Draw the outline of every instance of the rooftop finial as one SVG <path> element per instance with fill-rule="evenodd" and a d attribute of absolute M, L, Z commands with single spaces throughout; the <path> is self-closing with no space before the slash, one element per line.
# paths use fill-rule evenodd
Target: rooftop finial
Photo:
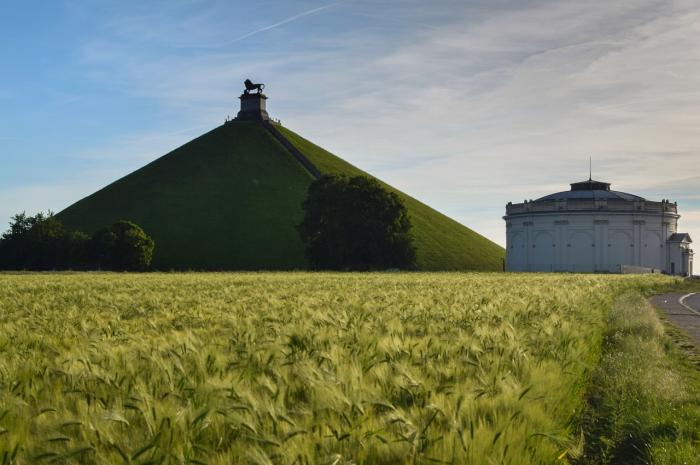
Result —
<path fill-rule="evenodd" d="M 593 157 L 589 156 L 589 181 L 592 181 L 592 158 Z"/>

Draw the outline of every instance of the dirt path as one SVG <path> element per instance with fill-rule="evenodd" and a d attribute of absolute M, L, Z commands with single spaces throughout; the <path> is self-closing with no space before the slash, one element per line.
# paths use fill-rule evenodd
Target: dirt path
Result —
<path fill-rule="evenodd" d="M 669 321 L 683 330 L 692 337 L 697 347 L 700 347 L 700 293 L 692 293 L 688 294 L 682 293 L 671 293 L 652 297 L 650 300 L 653 305 L 664 312 Z"/>

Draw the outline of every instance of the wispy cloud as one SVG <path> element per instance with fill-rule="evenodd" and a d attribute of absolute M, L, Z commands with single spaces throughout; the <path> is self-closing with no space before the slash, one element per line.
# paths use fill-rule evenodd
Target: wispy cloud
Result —
<path fill-rule="evenodd" d="M 342 2 L 337 2 L 308 10 L 298 14 L 289 17 L 270 25 L 259 28 L 230 41 L 222 43 L 220 47 L 227 46 L 246 39 L 263 32 L 265 32 L 279 27 L 298 20 L 308 16 L 313 15 L 333 7 L 341 3 Z"/>

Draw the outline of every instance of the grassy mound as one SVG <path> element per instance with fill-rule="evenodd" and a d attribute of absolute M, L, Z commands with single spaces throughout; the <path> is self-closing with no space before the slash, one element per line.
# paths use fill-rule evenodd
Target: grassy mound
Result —
<path fill-rule="evenodd" d="M 222 126 L 190 142 L 69 207 L 57 216 L 69 226 L 90 233 L 117 220 L 128 219 L 140 225 L 157 242 L 152 266 L 161 269 L 292 269 L 305 267 L 303 246 L 294 227 L 302 216 L 301 202 L 312 178 L 263 127 L 255 123 L 241 123 Z"/>
<path fill-rule="evenodd" d="M 306 268 L 304 249 L 295 227 L 302 219 L 301 203 L 313 178 L 270 133 L 257 123 L 236 123 L 219 127 L 72 205 L 57 215 L 67 226 L 89 233 L 121 219 L 128 219 L 140 225 L 157 242 L 152 266 L 158 269 L 234 269 L 241 270 L 272 269 L 280 270 Z M 420 268 L 426 270 L 500 270 L 504 250 L 496 244 L 412 198 L 387 186 L 402 196 L 412 218 Z M 283 127 L 281 132 L 325 174 L 367 174 Z"/>

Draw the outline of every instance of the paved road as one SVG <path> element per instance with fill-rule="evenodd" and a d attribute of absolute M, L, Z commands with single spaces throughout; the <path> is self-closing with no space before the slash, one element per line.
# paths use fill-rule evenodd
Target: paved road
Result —
<path fill-rule="evenodd" d="M 686 293 L 671 293 L 658 296 L 655 296 L 650 299 L 652 304 L 664 312 L 670 322 L 681 328 L 694 339 L 697 347 L 700 347 L 700 293 L 684 294 Z"/>

